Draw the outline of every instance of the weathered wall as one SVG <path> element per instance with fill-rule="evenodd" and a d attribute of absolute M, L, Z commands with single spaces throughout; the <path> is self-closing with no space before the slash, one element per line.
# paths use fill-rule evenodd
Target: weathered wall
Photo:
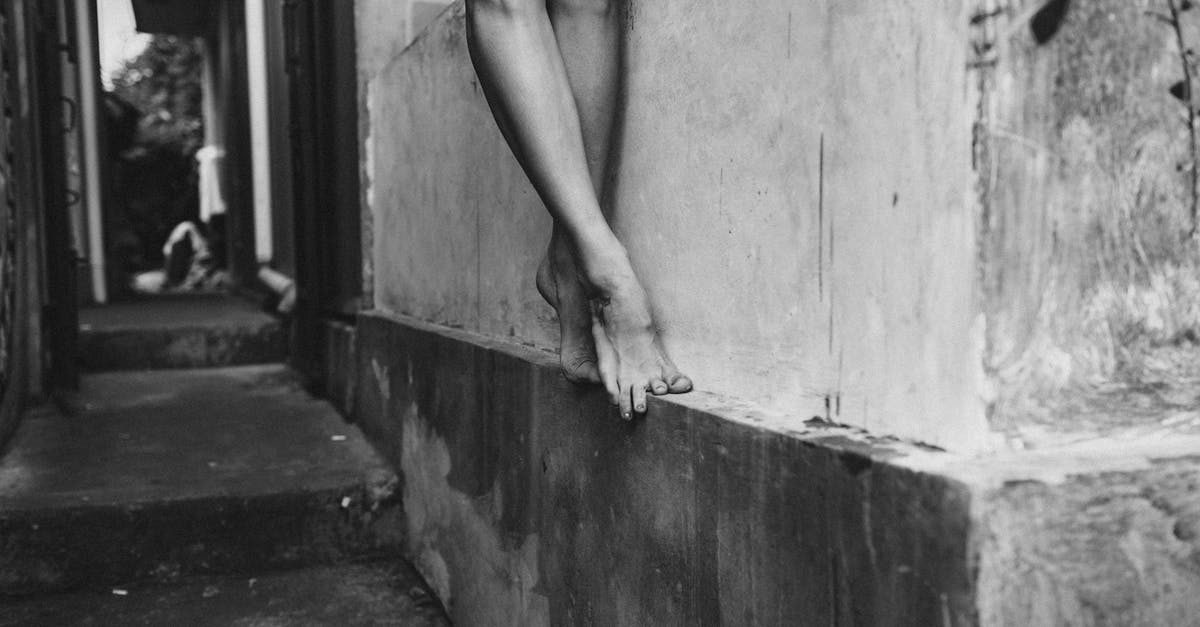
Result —
<path fill-rule="evenodd" d="M 411 43 L 413 38 L 434 18 L 438 7 L 444 8 L 451 0 L 354 0 L 359 106 L 360 193 L 362 202 L 363 287 L 362 300 L 364 308 L 373 308 L 374 281 L 373 274 L 374 263 L 370 253 L 373 246 L 373 225 L 371 208 L 374 204 L 373 184 L 374 170 L 374 146 L 379 137 L 372 133 L 372 121 L 367 106 L 373 89 L 377 89 L 381 72 L 390 63 Z"/>
<path fill-rule="evenodd" d="M 981 228 L 983 292 L 989 317 L 986 364 L 999 392 L 993 415 L 995 426 L 1032 442 L 1045 430 L 1106 431 L 1118 426 L 1156 421 L 1169 413 L 1198 406 L 1195 382 L 1200 375 L 1200 278 L 1196 240 L 1192 238 L 1196 147 L 1189 110 L 1200 104 L 1186 87 L 1183 50 L 1200 43 L 1200 10 L 1182 10 L 1177 33 L 1170 7 L 1188 4 L 1171 0 L 1097 0 L 1052 3 L 1002 0 L 988 3 L 997 11 L 974 27 L 982 102 L 976 141 L 983 202 Z M 1194 81 L 1195 56 L 1187 61 Z"/>
<path fill-rule="evenodd" d="M 374 63 L 363 99 L 368 214 L 377 312 L 363 316 L 358 327 L 357 411 L 364 429 L 404 474 L 411 554 L 460 622 L 472 624 L 1184 624 L 1197 614 L 1200 423 L 1195 386 L 1200 293 L 1191 218 L 1194 140 L 1188 130 L 1188 90 L 1170 91 L 1184 72 L 1168 0 L 916 2 L 738 3 L 632 0 L 625 30 L 630 54 L 615 225 L 644 276 L 673 354 L 700 382 L 697 394 L 652 400 L 648 420 L 626 425 L 606 413 L 600 391 L 576 389 L 556 375 L 552 354 L 516 345 L 554 348 L 558 326 L 532 286 L 550 222 L 492 123 L 466 55 L 461 7 L 455 7 L 403 53 Z M 803 421 L 813 414 L 958 450 L 938 453 Z M 1188 9 L 1178 21 L 1184 45 L 1200 36 L 1200 10 Z M 1024 445 L 982 455 L 991 426 Z"/>
<path fill-rule="evenodd" d="M 390 316 L 368 314 L 359 318 L 359 424 L 402 473 L 409 554 L 459 625 L 966 625 L 975 622 L 969 531 L 969 491 L 960 482 L 889 463 L 918 449 L 894 441 L 871 445 L 848 429 L 822 425 L 794 425 L 699 391 L 684 402 L 651 399 L 648 420 L 631 423 L 612 419 L 600 390 L 581 390 L 561 378 L 554 357 L 544 352 Z"/>
<path fill-rule="evenodd" d="M 358 423 L 401 472 L 409 554 L 459 623 L 474 625 L 657 624 L 798 625 L 1184 625 L 1200 612 L 1200 429 L 1171 427 L 1124 437 L 979 457 L 927 449 L 822 423 L 793 424 L 789 418 L 707 393 L 651 400 L 647 421 L 614 421 L 599 390 L 580 390 L 558 376 L 553 355 L 507 342 L 383 314 L 365 314 L 358 323 Z"/>
<path fill-rule="evenodd" d="M 1106 625 L 1139 626 L 1192 625 L 1200 615 L 1200 500 L 1196 494 L 1200 479 L 1193 445 L 1190 456 L 1146 459 L 1136 467 L 1076 474 L 1057 482 L 1011 481 L 987 493 L 977 514 L 980 561 L 978 592 L 980 619 L 984 625 Z M 1124 452 L 1115 450 L 1109 455 L 1119 459 Z"/>
<path fill-rule="evenodd" d="M 963 2 L 757 2 L 754 11 L 730 2 L 634 2 L 623 30 L 628 41 L 627 99 L 616 192 L 617 230 L 650 292 L 670 351 L 702 389 L 735 396 L 806 419 L 814 415 L 950 447 L 971 448 L 983 445 L 986 427 L 981 396 L 983 327 L 974 293 L 976 213 L 970 180 L 970 110 L 965 71 L 967 17 Z M 380 309 L 552 349 L 557 341 L 557 325 L 534 289 L 533 274 L 548 237 L 549 219 L 496 130 L 469 63 L 460 5 L 382 69 L 365 92 L 367 204 L 373 218 L 374 304 Z"/>

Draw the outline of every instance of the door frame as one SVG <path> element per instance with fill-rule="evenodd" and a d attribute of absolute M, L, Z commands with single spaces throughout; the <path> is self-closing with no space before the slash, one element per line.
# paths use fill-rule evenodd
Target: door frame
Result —
<path fill-rule="evenodd" d="M 78 365 L 78 255 L 73 246 L 69 209 L 65 143 L 67 130 L 64 121 L 64 95 L 62 87 L 64 54 L 70 54 L 71 37 L 64 41 L 60 26 L 60 4 L 57 0 L 34 2 L 29 5 L 33 48 L 30 66 L 36 70 L 35 105 L 31 113 L 35 123 L 41 192 L 45 278 L 45 297 L 43 315 L 49 359 L 45 386 L 53 392 L 72 392 L 78 389 L 80 376 Z M 64 3 L 68 14 L 65 23 L 72 23 L 73 3 Z"/>
<path fill-rule="evenodd" d="M 327 377 L 333 355 L 328 354 L 328 326 L 332 323 L 352 324 L 360 306 L 362 290 L 361 217 L 359 199 L 359 168 L 356 54 L 353 4 L 337 0 L 283 0 L 284 48 L 290 118 L 291 190 L 294 229 L 297 302 L 294 321 L 293 366 L 320 387 Z"/>

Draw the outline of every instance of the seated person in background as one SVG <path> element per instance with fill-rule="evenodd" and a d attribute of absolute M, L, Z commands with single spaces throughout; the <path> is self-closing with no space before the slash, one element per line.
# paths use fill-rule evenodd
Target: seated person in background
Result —
<path fill-rule="evenodd" d="M 225 286 L 225 273 L 218 268 L 208 240 L 200 228 L 194 222 L 186 221 L 175 226 L 163 246 L 164 266 L 162 271 L 145 272 L 134 277 L 133 288 L 135 292 L 154 293 L 219 289 Z"/>

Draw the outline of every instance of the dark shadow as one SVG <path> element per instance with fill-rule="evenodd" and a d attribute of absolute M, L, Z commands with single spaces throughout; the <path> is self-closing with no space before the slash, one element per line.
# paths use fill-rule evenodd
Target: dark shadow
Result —
<path fill-rule="evenodd" d="M 629 0 L 617 0 L 619 18 L 618 84 L 616 90 L 616 101 L 610 133 L 609 151 L 599 199 L 606 212 L 613 210 L 612 200 L 616 198 L 619 183 L 620 157 L 625 152 L 626 122 L 628 103 L 628 70 L 629 64 L 628 37 L 633 28 L 633 19 Z"/>
<path fill-rule="evenodd" d="M 1187 82 L 1181 80 L 1176 82 L 1169 87 L 1169 91 L 1171 95 L 1182 102 L 1186 105 L 1191 100 L 1190 90 Z"/>
<path fill-rule="evenodd" d="M 1031 31 L 1036 42 L 1040 45 L 1047 43 L 1057 34 L 1066 18 L 1070 5 L 1070 0 L 1050 0 L 1038 10 L 1031 20 Z"/>

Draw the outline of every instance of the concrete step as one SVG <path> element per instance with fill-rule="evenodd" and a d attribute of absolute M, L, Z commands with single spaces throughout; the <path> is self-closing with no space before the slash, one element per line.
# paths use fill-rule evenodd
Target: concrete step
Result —
<path fill-rule="evenodd" d="M 5 604 L 0 612 L 0 627 L 66 627 L 80 625 L 225 627 L 230 625 L 263 626 L 393 625 L 407 627 L 448 625 L 443 609 L 411 567 L 401 561 L 324 567 L 246 576 L 190 577 L 168 584 L 148 582 L 39 597 Z"/>
<path fill-rule="evenodd" d="M 242 300 L 224 294 L 197 294 L 193 295 L 164 295 L 133 301 L 86 308 L 80 310 L 80 365 L 86 371 L 211 367 L 280 362 L 286 357 L 286 340 L 284 327 L 281 321 Z"/>
<path fill-rule="evenodd" d="M 269 365 L 211 369 L 100 373 L 84 376 L 77 416 L 65 416 L 44 408 L 27 415 L 0 465 L 0 595 L 34 594 L 147 579 L 163 581 L 196 574 L 239 574 L 400 555 L 404 526 L 395 476 L 352 426 L 345 423 L 329 405 L 308 395 L 285 366 Z"/>

